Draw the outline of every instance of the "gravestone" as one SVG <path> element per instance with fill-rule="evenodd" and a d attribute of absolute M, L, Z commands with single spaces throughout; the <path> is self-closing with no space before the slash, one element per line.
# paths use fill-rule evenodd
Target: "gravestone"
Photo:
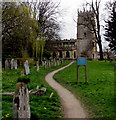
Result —
<path fill-rule="evenodd" d="M 13 63 L 14 69 L 17 69 L 17 60 L 14 60 Z"/>
<path fill-rule="evenodd" d="M 9 68 L 9 63 L 7 59 L 5 61 L 5 70 L 8 70 Z"/>
<path fill-rule="evenodd" d="M 60 60 L 58 60 L 58 65 L 60 65 Z"/>
<path fill-rule="evenodd" d="M 14 118 L 18 120 L 19 119 L 28 119 L 29 120 L 30 118 L 30 112 L 29 97 L 29 93 L 25 83 L 21 82 L 18 82 L 16 86 L 15 93 L 13 97 L 13 108 Z"/>
<path fill-rule="evenodd" d="M 61 59 L 61 64 L 63 64 L 63 59 Z"/>
<path fill-rule="evenodd" d="M 47 63 L 48 62 L 44 61 L 44 69 L 46 69 Z"/>
<path fill-rule="evenodd" d="M 14 63 L 14 59 L 11 59 L 10 66 L 11 64 L 11 71 L 13 69 Z"/>
<path fill-rule="evenodd" d="M 26 75 L 30 74 L 30 69 L 29 68 L 28 61 L 27 59 L 24 63 L 25 73 Z"/>
<path fill-rule="evenodd" d="M 59 62 L 61 61 L 57 60 L 57 64 L 59 67 L 60 63 Z"/>
<path fill-rule="evenodd" d="M 37 72 L 38 70 L 39 72 L 39 61 L 36 61 Z"/>
<path fill-rule="evenodd" d="M 51 67 L 53 67 L 54 63 L 53 65 L 53 60 L 51 60 Z"/>
<path fill-rule="evenodd" d="M 48 61 L 46 61 L 46 69 L 48 66 Z"/>
<path fill-rule="evenodd" d="M 51 65 L 50 61 L 48 61 L 48 62 L 48 66 L 50 69 Z"/>
<path fill-rule="evenodd" d="M 42 61 L 42 65 L 44 68 L 44 61 Z"/>
<path fill-rule="evenodd" d="M 53 66 L 56 66 L 56 62 L 54 58 L 53 61 Z"/>

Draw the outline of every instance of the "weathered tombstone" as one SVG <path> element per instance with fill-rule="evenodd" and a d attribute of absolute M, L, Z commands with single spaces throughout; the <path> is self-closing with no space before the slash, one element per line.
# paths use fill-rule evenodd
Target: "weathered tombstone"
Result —
<path fill-rule="evenodd" d="M 52 62 L 52 66 L 54 67 L 54 60 L 50 61 Z"/>
<path fill-rule="evenodd" d="M 58 67 L 60 64 L 58 59 L 57 62 Z"/>
<path fill-rule="evenodd" d="M 11 63 L 10 61 L 11 67 L 11 71 L 13 69 L 14 59 L 11 59 Z"/>
<path fill-rule="evenodd" d="M 28 61 L 27 59 L 24 63 L 24 66 L 26 75 L 30 74 L 30 69 L 29 68 Z"/>
<path fill-rule="evenodd" d="M 44 66 L 44 61 L 42 61 L 42 66 Z"/>
<path fill-rule="evenodd" d="M 56 62 L 54 58 L 53 62 L 53 66 L 56 66 Z"/>
<path fill-rule="evenodd" d="M 53 60 L 51 60 L 51 67 L 53 67 Z"/>
<path fill-rule="evenodd" d="M 48 66 L 50 69 L 51 65 L 50 61 L 48 61 L 48 62 Z"/>
<path fill-rule="evenodd" d="M 56 60 L 56 63 L 58 67 L 58 60 Z"/>
<path fill-rule="evenodd" d="M 7 59 L 5 61 L 5 70 L 8 70 L 9 68 L 9 63 Z"/>
<path fill-rule="evenodd" d="M 14 69 L 17 69 L 17 60 L 14 60 L 13 63 Z"/>
<path fill-rule="evenodd" d="M 59 65 L 61 65 L 61 59 L 59 59 Z"/>
<path fill-rule="evenodd" d="M 29 120 L 30 118 L 30 112 L 29 97 L 29 93 L 25 83 L 21 82 L 17 83 L 14 96 L 13 99 L 13 106 L 14 118 L 18 120 L 19 119 L 28 119 Z"/>
<path fill-rule="evenodd" d="M 44 63 L 44 69 L 46 69 L 47 62 L 45 60 Z"/>
<path fill-rule="evenodd" d="M 61 59 L 59 59 L 59 65 L 61 65 Z"/>
<path fill-rule="evenodd" d="M 63 59 L 61 59 L 61 64 L 63 64 Z"/>
<path fill-rule="evenodd" d="M 46 69 L 48 66 L 48 61 L 46 61 Z"/>
<path fill-rule="evenodd" d="M 36 61 L 37 72 L 38 70 L 39 72 L 39 61 Z"/>

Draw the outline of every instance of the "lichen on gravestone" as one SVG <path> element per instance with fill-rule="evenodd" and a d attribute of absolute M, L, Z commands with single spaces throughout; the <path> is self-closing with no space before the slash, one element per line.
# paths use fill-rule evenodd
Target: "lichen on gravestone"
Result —
<path fill-rule="evenodd" d="M 30 117 L 30 111 L 29 98 L 29 94 L 28 89 L 25 83 L 21 82 L 18 82 L 16 86 L 15 93 L 13 99 L 13 109 L 14 117 L 15 119 L 24 118 L 22 119 L 27 118 L 29 119 Z"/>

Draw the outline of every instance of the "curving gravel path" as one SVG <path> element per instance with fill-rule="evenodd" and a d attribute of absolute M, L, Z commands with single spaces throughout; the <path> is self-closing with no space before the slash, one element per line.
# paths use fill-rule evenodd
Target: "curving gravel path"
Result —
<path fill-rule="evenodd" d="M 58 72 L 59 71 L 64 69 L 74 63 L 72 62 L 66 66 L 63 67 L 59 69 L 49 73 L 49 74 L 46 75 L 45 79 L 50 86 L 57 92 L 61 100 L 61 103 L 63 107 L 64 112 L 63 110 L 64 117 L 62 118 L 87 118 L 87 114 L 86 113 L 82 107 L 79 100 L 77 100 L 73 94 L 68 90 L 61 85 L 53 79 L 54 74 Z"/>

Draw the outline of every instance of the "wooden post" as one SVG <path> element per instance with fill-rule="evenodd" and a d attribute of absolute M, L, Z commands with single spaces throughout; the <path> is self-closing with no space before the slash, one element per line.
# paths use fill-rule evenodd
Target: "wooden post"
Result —
<path fill-rule="evenodd" d="M 79 74 L 78 75 L 79 66 L 77 64 L 77 83 L 78 85 Z"/>
<path fill-rule="evenodd" d="M 88 74 L 87 69 L 86 58 L 77 58 L 77 85 L 79 82 L 79 68 L 80 66 L 84 66 L 85 68 L 85 83 L 89 82 L 88 81 Z"/>
<path fill-rule="evenodd" d="M 88 74 L 87 69 L 87 65 L 85 65 L 85 83 L 88 83 Z"/>

